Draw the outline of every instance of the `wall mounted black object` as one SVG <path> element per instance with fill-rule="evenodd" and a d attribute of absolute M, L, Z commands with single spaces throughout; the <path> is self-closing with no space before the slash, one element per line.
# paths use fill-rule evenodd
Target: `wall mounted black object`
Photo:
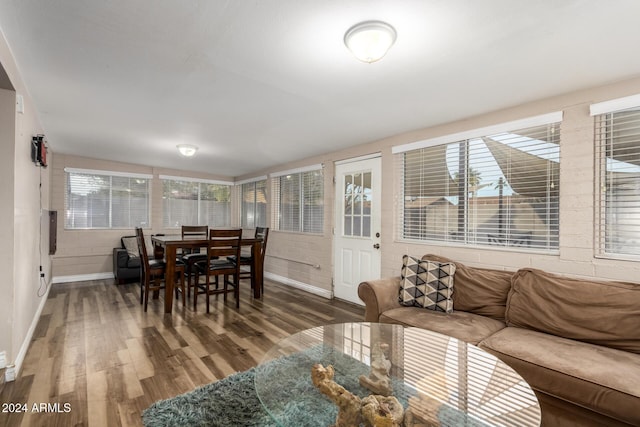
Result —
<path fill-rule="evenodd" d="M 47 167 L 47 152 L 46 141 L 44 135 L 37 135 L 32 137 L 31 152 L 31 158 L 34 163 L 38 166 Z"/>

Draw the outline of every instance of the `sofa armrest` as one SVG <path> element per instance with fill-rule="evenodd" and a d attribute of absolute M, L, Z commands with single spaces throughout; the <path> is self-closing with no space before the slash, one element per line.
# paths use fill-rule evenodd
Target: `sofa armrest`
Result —
<path fill-rule="evenodd" d="M 388 310 L 401 307 L 398 298 L 400 286 L 400 277 L 394 277 L 368 281 L 360 283 L 358 289 L 358 295 L 365 304 L 365 322 L 378 322 L 381 314 Z"/>
<path fill-rule="evenodd" d="M 128 263 L 129 257 L 127 250 L 123 248 L 113 248 L 113 253 L 114 273 L 117 268 L 126 268 Z"/>

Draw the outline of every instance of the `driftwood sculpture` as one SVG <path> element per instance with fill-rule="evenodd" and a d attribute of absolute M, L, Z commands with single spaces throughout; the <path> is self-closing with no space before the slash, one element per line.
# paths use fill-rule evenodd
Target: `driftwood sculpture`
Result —
<path fill-rule="evenodd" d="M 393 392 L 390 376 L 391 362 L 385 358 L 385 352 L 389 349 L 389 345 L 385 343 L 379 343 L 372 348 L 372 358 L 369 377 L 362 375 L 359 378 L 360 385 L 370 390 L 375 394 L 386 396 L 390 396 Z"/>
<path fill-rule="evenodd" d="M 399 401 L 394 397 L 372 395 L 362 399 L 354 395 L 333 380 L 335 373 L 332 365 L 325 367 L 320 364 L 314 364 L 311 370 L 312 382 L 317 388 L 337 405 L 339 410 L 334 427 L 351 427 L 363 425 L 367 427 L 402 427 L 404 411 Z"/>
<path fill-rule="evenodd" d="M 335 423 L 335 427 L 349 427 L 358 426 L 362 423 L 361 406 L 361 399 L 348 391 L 333 380 L 335 373 L 333 366 L 330 365 L 325 368 L 322 364 L 315 364 L 312 368 L 312 382 L 319 390 L 333 401 L 338 407 L 339 411 Z"/>
<path fill-rule="evenodd" d="M 398 427 L 403 426 L 404 409 L 396 397 L 390 396 L 370 395 L 362 400 L 362 414 L 365 427 Z"/>

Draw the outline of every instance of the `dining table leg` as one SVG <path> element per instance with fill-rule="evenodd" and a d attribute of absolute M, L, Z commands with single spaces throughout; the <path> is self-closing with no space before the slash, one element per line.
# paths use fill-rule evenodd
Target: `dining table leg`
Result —
<path fill-rule="evenodd" d="M 253 263 L 252 267 L 251 284 L 254 294 L 254 298 L 260 298 L 263 282 L 263 266 L 262 259 L 259 254 L 261 253 L 261 241 L 257 241 L 252 244 L 252 255 Z"/>
<path fill-rule="evenodd" d="M 176 247 L 173 245 L 166 245 L 165 248 L 166 278 L 165 276 L 165 290 L 164 313 L 171 313 L 173 301 L 176 260 Z"/>

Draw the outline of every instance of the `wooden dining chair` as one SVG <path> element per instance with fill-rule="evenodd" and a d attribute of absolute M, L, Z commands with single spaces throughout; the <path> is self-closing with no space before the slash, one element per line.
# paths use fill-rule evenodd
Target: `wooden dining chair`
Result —
<path fill-rule="evenodd" d="M 269 228 L 265 227 L 256 227 L 254 235 L 254 238 L 262 240 L 260 248 L 260 252 L 258 255 L 260 264 L 264 265 L 269 232 Z M 242 253 L 239 258 L 240 262 L 239 261 L 240 266 L 249 266 L 249 271 L 240 271 L 240 279 L 246 279 L 248 278 L 253 280 L 254 273 L 253 269 L 253 254 L 244 255 Z M 261 296 L 264 290 L 264 281 L 260 285 Z M 229 260 L 235 263 L 237 258 L 233 257 L 228 257 Z"/>
<path fill-rule="evenodd" d="M 166 264 L 163 260 L 157 259 L 149 259 L 148 253 L 142 228 L 135 228 L 140 258 L 141 270 L 140 289 L 141 287 L 140 299 L 140 303 L 144 305 L 144 311 L 147 312 L 149 292 L 158 292 L 165 287 Z M 183 306 L 186 304 L 184 275 L 185 273 L 185 264 L 176 260 L 176 268 L 175 266 L 176 277 L 180 281 L 174 281 L 176 284 L 175 290 L 176 298 L 178 297 L 178 291 L 181 290 Z"/>
<path fill-rule="evenodd" d="M 181 259 L 185 265 L 185 272 L 187 284 L 187 296 L 190 296 L 192 286 L 192 279 L 195 275 L 195 270 L 194 266 L 197 262 L 206 260 L 206 252 L 201 252 L 198 247 L 197 251 L 187 248 L 183 250 Z M 181 228 L 181 234 L 183 239 L 188 238 L 208 239 L 208 226 L 191 226 L 183 225 Z"/>
<path fill-rule="evenodd" d="M 207 249 L 207 256 L 206 260 L 195 263 L 194 311 L 197 306 L 197 295 L 204 293 L 206 297 L 206 312 L 210 313 L 210 295 L 223 294 L 225 302 L 227 298 L 227 293 L 233 292 L 236 302 L 236 308 L 239 308 L 239 264 L 230 261 L 225 257 L 230 256 L 240 257 L 240 254 L 242 229 L 220 230 L 214 229 L 209 231 L 209 241 Z M 223 284 L 221 290 L 217 285 L 219 276 L 223 276 Z M 211 289 L 211 277 L 215 277 L 216 281 L 216 287 Z M 205 275 L 205 283 L 200 284 L 200 275 Z M 234 289 L 229 289 L 230 285 Z"/>

